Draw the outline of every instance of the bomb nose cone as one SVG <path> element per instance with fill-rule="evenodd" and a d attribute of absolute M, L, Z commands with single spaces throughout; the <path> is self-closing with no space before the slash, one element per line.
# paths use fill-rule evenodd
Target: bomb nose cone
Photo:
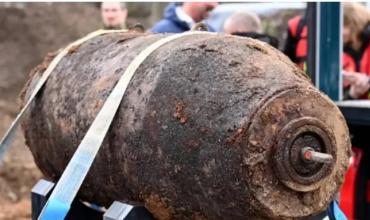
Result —
<path fill-rule="evenodd" d="M 320 187 L 321 180 L 325 179 L 332 171 L 336 157 L 336 152 L 334 136 L 332 135 L 330 130 L 318 119 L 309 117 L 304 117 L 292 121 L 286 125 L 284 127 L 278 135 L 278 145 L 275 154 L 274 161 L 279 179 L 288 187 L 297 191 L 311 191 Z"/>

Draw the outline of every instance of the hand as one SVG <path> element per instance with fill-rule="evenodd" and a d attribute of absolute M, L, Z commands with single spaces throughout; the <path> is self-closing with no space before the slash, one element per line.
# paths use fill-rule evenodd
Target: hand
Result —
<path fill-rule="evenodd" d="M 350 72 L 343 70 L 342 72 L 343 76 L 343 80 L 350 84 L 355 84 L 355 82 L 356 82 L 358 78 L 357 75 L 362 73 Z"/>
<path fill-rule="evenodd" d="M 370 84 L 369 82 L 370 78 L 366 74 L 360 73 L 350 73 L 353 74 L 349 78 L 347 77 L 351 85 L 349 93 L 352 98 L 359 98 L 367 92 L 370 88 Z"/>

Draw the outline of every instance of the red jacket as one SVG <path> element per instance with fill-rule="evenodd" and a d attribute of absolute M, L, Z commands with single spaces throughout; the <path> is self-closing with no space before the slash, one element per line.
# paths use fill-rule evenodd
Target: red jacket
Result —
<path fill-rule="evenodd" d="M 308 29 L 305 20 L 300 16 L 296 16 L 288 21 L 288 35 L 287 44 L 284 50 L 285 54 L 294 62 L 300 67 L 303 69 L 305 61 L 306 61 L 307 57 L 307 47 Z"/>
<path fill-rule="evenodd" d="M 366 74 L 370 77 L 370 45 L 368 41 L 367 44 L 362 48 L 361 48 L 359 52 L 355 52 L 348 47 L 344 46 L 344 51 L 342 56 L 343 68 L 344 70 L 352 72 L 360 72 Z M 370 99 L 370 93 L 368 92 L 361 97 L 361 99 Z M 344 81 L 343 84 L 344 88 L 349 88 L 349 83 Z M 363 40 L 369 41 L 369 39 L 365 39 Z"/>
<path fill-rule="evenodd" d="M 360 61 L 359 62 L 359 67 L 356 67 L 356 62 L 355 60 L 349 53 L 343 52 L 343 58 L 342 56 L 343 64 L 343 69 L 348 71 L 365 73 L 370 76 L 370 45 L 368 45 L 364 51 L 364 52 Z"/>

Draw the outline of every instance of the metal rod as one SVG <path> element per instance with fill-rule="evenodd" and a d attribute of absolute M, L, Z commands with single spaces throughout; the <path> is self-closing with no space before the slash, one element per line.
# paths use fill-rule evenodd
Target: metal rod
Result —
<path fill-rule="evenodd" d="M 303 160 L 311 162 L 325 163 L 328 164 L 333 162 L 333 156 L 330 154 L 318 152 L 316 152 L 313 148 L 309 147 L 304 147 L 301 152 L 301 157 L 302 155 Z"/>

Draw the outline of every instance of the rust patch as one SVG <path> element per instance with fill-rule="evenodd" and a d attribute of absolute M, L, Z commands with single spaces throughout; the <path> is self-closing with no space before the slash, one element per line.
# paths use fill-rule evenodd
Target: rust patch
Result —
<path fill-rule="evenodd" d="M 173 214 L 172 208 L 168 207 L 168 205 L 157 195 L 152 195 L 145 199 L 145 207 L 153 214 L 156 219 L 164 220 L 168 220 L 172 219 L 172 212 Z"/>
<path fill-rule="evenodd" d="M 229 144 L 241 143 L 242 141 L 244 130 L 243 128 L 238 128 L 232 135 L 232 136 L 226 139 L 226 143 Z"/>
<path fill-rule="evenodd" d="M 179 120 L 181 124 L 185 124 L 187 122 L 188 118 L 185 114 L 184 110 L 185 108 L 185 104 L 182 102 L 177 102 L 176 105 L 176 110 L 174 116 L 175 117 Z"/>

